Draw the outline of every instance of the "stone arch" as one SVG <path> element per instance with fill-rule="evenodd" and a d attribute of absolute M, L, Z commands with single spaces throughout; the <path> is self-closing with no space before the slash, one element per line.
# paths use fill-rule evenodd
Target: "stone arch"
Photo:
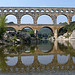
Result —
<path fill-rule="evenodd" d="M 29 33 L 31 37 L 34 37 L 34 30 L 30 27 L 25 27 L 21 30 L 24 32 L 25 32 Z"/>
<path fill-rule="evenodd" d="M 54 35 L 52 28 L 45 26 L 46 27 L 42 27 L 38 32 L 39 35 L 39 32 L 43 31 L 42 29 L 44 29 L 45 33 L 46 32 L 48 32 L 48 29 L 50 33 L 50 30 L 53 37 Z M 43 32 L 43 33 L 44 33 L 44 32 Z"/>
<path fill-rule="evenodd" d="M 57 23 L 58 25 L 61 21 L 61 23 L 65 22 L 69 23 L 68 20 L 67 16 L 63 14 L 59 15 L 57 17 Z"/>
<path fill-rule="evenodd" d="M 9 12 L 13 12 L 12 8 L 11 10 L 10 8 Z"/>
<path fill-rule="evenodd" d="M 1 12 L 2 12 L 1 8 L 0 11 Z"/>
<path fill-rule="evenodd" d="M 31 9 L 30 12 L 33 13 L 34 11 L 34 9 Z"/>
<path fill-rule="evenodd" d="M 25 12 L 29 12 L 28 8 L 27 10 L 26 8 Z"/>
<path fill-rule="evenodd" d="M 14 11 L 15 13 L 19 11 L 17 10 L 16 8 Z"/>
<path fill-rule="evenodd" d="M 9 14 L 10 15 L 6 15 L 7 23 L 14 22 L 12 23 L 17 24 L 17 17 L 15 15 Z"/>
<path fill-rule="evenodd" d="M 47 65 L 51 63 L 53 59 L 53 56 L 55 55 L 47 55 L 41 56 L 42 55 L 38 56 L 38 60 L 40 64 Z"/>
<path fill-rule="evenodd" d="M 58 54 L 57 56 L 57 60 L 59 64 L 66 64 L 68 62 L 69 56 L 70 55 L 64 56 L 66 55 L 62 55 L 62 56 Z"/>
<path fill-rule="evenodd" d="M 47 13 L 50 11 L 47 9 L 44 11 Z"/>
<path fill-rule="evenodd" d="M 24 10 L 22 9 L 20 9 L 20 12 L 24 12 Z"/>
<path fill-rule="evenodd" d="M 38 9 L 37 8 L 36 13 L 39 13 L 41 11 Z"/>
<path fill-rule="evenodd" d="M 30 15 L 23 15 L 21 18 L 21 24 L 33 24 L 33 17 Z"/>
<path fill-rule="evenodd" d="M 33 64 L 34 60 L 34 56 L 21 56 L 21 60 L 23 64 L 28 66 L 32 64 Z"/>
<path fill-rule="evenodd" d="M 42 14 L 44 11 L 45 13 L 44 9 L 41 9 Z"/>
<path fill-rule="evenodd" d="M 40 15 L 37 20 L 37 24 L 53 24 L 52 16 L 51 18 L 50 15 Z"/>
<path fill-rule="evenodd" d="M 2 10 L 5 12 L 7 12 L 7 9 Z"/>
<path fill-rule="evenodd" d="M 9 57 L 8 55 L 7 59 L 6 64 L 7 62 L 7 65 L 11 66 L 15 66 L 16 65 L 18 61 L 18 57 L 17 56 L 13 57 Z"/>
<path fill-rule="evenodd" d="M 73 15 L 72 20 L 73 21 L 75 21 L 75 15 Z"/>

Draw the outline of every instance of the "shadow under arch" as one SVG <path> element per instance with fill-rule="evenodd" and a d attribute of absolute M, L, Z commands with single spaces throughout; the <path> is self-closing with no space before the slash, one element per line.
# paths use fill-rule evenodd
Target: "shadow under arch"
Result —
<path fill-rule="evenodd" d="M 15 31 L 16 33 L 16 29 L 12 27 L 7 27 L 7 31 Z"/>
<path fill-rule="evenodd" d="M 21 19 L 21 24 L 33 24 L 33 18 L 30 14 L 26 14 L 22 16 Z"/>
<path fill-rule="evenodd" d="M 11 57 L 7 56 L 6 59 L 7 59 L 6 64 L 10 66 L 15 66 L 17 64 L 18 60 L 18 56 Z"/>
<path fill-rule="evenodd" d="M 46 65 L 50 64 L 53 60 L 54 55 L 40 55 L 39 57 L 38 55 L 38 60 L 40 64 Z"/>
<path fill-rule="evenodd" d="M 21 56 L 21 60 L 24 65 L 28 66 L 33 64 L 34 60 L 34 56 Z"/>
<path fill-rule="evenodd" d="M 63 26 L 62 28 L 60 28 L 58 32 L 58 36 L 62 35 L 67 32 L 66 28 L 65 30 Z"/>
<path fill-rule="evenodd" d="M 17 24 L 17 17 L 15 15 L 11 14 L 6 14 L 8 15 L 5 15 L 7 20 L 6 23 L 9 24 Z"/>
<path fill-rule="evenodd" d="M 65 22 L 69 23 L 67 16 L 68 15 L 62 14 L 61 14 L 57 16 L 57 24 Z"/>
<path fill-rule="evenodd" d="M 39 16 L 38 16 L 37 20 L 37 24 L 53 24 L 53 20 L 51 16 L 47 14 L 43 14 Z M 43 20 L 44 20 L 44 21 L 43 22 Z"/>

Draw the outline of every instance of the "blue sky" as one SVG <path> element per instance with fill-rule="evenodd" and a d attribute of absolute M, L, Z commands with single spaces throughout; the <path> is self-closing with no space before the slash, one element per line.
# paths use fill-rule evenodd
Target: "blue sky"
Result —
<path fill-rule="evenodd" d="M 75 7 L 75 0 L 0 0 L 0 6 L 5 7 L 3 6 L 7 7 L 11 7 L 9 6 L 16 7 L 14 6 L 19 7 Z"/>
<path fill-rule="evenodd" d="M 0 7 L 74 7 L 75 8 L 75 0 L 0 0 Z M 43 22 L 48 23 L 49 22 L 49 19 L 46 18 L 45 19 L 43 19 L 44 17 L 42 17 L 42 20 L 40 18 L 39 23 Z M 16 20 L 14 18 L 11 18 L 11 16 L 8 17 L 8 23 L 9 21 L 14 21 L 16 23 Z M 65 20 L 61 22 L 63 22 L 66 21 L 67 22 L 66 18 L 63 18 L 61 16 L 58 21 L 61 19 L 61 20 Z M 24 19 L 26 21 L 26 18 L 23 19 L 23 22 L 24 22 Z M 28 19 L 28 21 L 32 21 L 32 20 Z M 75 20 L 75 17 L 72 19 Z M 45 20 L 46 19 L 46 20 Z M 30 22 L 29 22 L 30 23 Z M 32 23 L 32 22 L 31 23 Z"/>

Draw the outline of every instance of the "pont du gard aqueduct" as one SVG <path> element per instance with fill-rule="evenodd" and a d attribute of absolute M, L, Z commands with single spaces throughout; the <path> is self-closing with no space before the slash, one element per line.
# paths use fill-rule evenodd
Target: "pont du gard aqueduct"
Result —
<path fill-rule="evenodd" d="M 21 30 L 26 27 L 28 27 L 34 30 L 36 35 L 36 31 L 38 31 L 42 28 L 44 27 L 48 27 L 48 28 L 52 29 L 53 33 L 54 33 L 54 37 L 57 38 L 58 33 L 59 29 L 63 27 L 65 25 L 61 25 L 57 24 L 57 17 L 60 15 L 65 15 L 67 17 L 68 23 L 69 24 L 72 20 L 72 18 L 75 14 L 75 8 L 69 8 L 55 7 L 0 7 L 0 14 L 1 16 L 6 15 L 6 16 L 10 15 L 14 15 L 17 19 L 17 24 L 7 25 L 5 26 L 15 28 L 17 30 Z M 42 15 L 46 15 L 50 16 L 53 22 L 53 24 L 37 24 L 37 22 L 38 18 Z M 30 15 L 31 16 L 33 20 L 33 24 L 21 24 L 21 18 L 25 15 Z"/>

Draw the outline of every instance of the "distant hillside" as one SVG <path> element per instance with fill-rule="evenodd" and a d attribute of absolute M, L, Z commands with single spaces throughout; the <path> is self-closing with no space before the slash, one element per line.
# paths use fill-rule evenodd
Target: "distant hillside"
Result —
<path fill-rule="evenodd" d="M 47 28 L 43 28 L 39 30 L 38 34 L 45 34 L 49 35 L 51 32 L 51 30 Z"/>

